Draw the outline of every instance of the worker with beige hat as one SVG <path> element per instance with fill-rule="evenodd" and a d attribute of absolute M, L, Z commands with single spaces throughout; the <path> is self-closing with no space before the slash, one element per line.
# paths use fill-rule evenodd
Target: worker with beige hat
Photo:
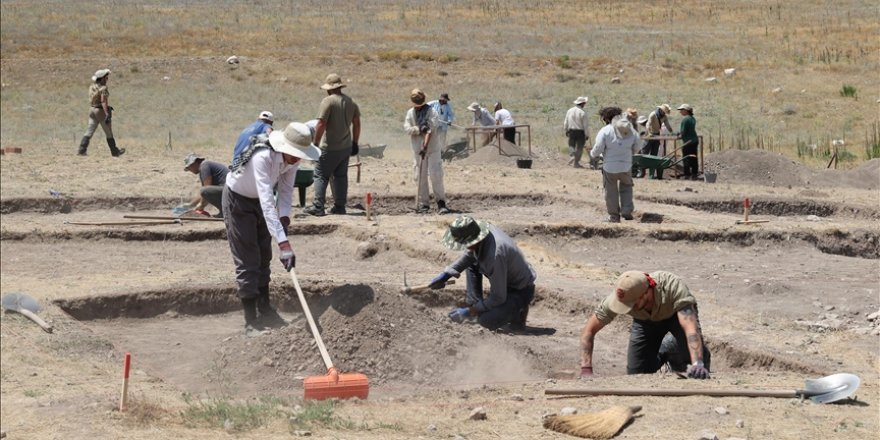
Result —
<path fill-rule="evenodd" d="M 669 133 L 674 133 L 668 117 L 671 113 L 671 107 L 667 104 L 661 104 L 653 111 L 648 116 L 648 120 L 646 124 L 647 132 L 647 136 L 660 136 L 661 132 L 661 124 L 664 125 Z M 642 154 L 657 155 L 660 147 L 660 140 L 648 140 L 642 150 Z M 651 169 L 651 178 L 663 179 L 663 169 Z"/>
<path fill-rule="evenodd" d="M 670 272 L 660 271 L 649 273 L 638 271 L 626 271 L 615 282 L 615 291 L 601 302 L 587 322 L 580 337 L 581 359 L 581 378 L 587 378 L 593 376 L 593 346 L 595 334 L 612 321 L 618 315 L 629 314 L 632 318 L 627 359 L 627 374 L 650 374 L 656 372 L 666 362 L 673 371 L 685 371 L 690 378 L 709 379 L 710 353 L 704 343 L 698 317 L 696 300 L 680 277 Z"/>
<path fill-rule="evenodd" d="M 579 162 L 583 154 L 584 147 L 589 137 L 587 114 L 583 107 L 588 101 L 588 97 L 580 96 L 573 101 L 574 106 L 569 109 L 565 116 L 563 124 L 563 129 L 568 140 L 569 154 L 571 158 L 569 162 L 575 168 L 583 168 Z M 595 162 L 591 159 L 591 169 L 595 169 Z"/>

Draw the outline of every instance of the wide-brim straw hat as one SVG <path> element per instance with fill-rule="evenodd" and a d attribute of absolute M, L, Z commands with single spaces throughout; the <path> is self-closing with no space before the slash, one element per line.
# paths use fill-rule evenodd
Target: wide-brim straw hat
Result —
<path fill-rule="evenodd" d="M 269 141 L 273 149 L 277 152 L 285 153 L 298 158 L 313 161 L 319 160 L 322 151 L 312 144 L 312 138 L 310 130 L 305 124 L 298 122 L 292 122 L 286 126 L 283 130 L 272 131 L 269 135 Z"/>
<path fill-rule="evenodd" d="M 320 87 L 325 90 L 332 90 L 346 87 L 341 78 L 338 74 L 332 73 L 326 77 L 325 83 Z"/>
<path fill-rule="evenodd" d="M 446 247 L 452 250 L 462 250 L 472 246 L 483 240 L 489 233 L 489 226 L 487 222 L 483 221 L 478 221 L 469 216 L 465 215 L 459 217 L 452 222 L 443 237 L 441 241 Z"/>
<path fill-rule="evenodd" d="M 671 107 L 667 104 L 662 104 L 658 106 L 658 107 L 667 115 L 671 113 Z"/>
<path fill-rule="evenodd" d="M 573 100 L 573 104 L 577 105 L 587 103 L 588 101 L 588 97 L 582 96 L 578 96 L 574 102 Z"/>
<path fill-rule="evenodd" d="M 91 77 L 92 81 L 96 81 L 110 74 L 111 73 L 110 69 L 101 69 L 97 71 L 96 71 L 94 75 Z"/>
<path fill-rule="evenodd" d="M 417 88 L 411 91 L 410 98 L 411 102 L 417 106 L 420 106 L 424 104 L 426 99 L 426 94 L 422 91 Z"/>
<path fill-rule="evenodd" d="M 649 288 L 648 274 L 637 271 L 627 271 L 620 276 L 615 284 L 615 292 L 609 295 L 607 300 L 607 304 L 610 310 L 619 315 L 625 314 L 630 312 L 637 301 Z"/>
<path fill-rule="evenodd" d="M 480 106 L 481 105 L 477 102 L 472 102 L 467 108 L 468 111 L 475 112 L 479 110 Z"/>

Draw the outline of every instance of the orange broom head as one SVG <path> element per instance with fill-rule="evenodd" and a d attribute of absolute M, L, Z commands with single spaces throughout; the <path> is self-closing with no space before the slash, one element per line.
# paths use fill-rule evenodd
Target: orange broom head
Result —
<path fill-rule="evenodd" d="M 340 374 L 335 368 L 331 367 L 326 375 L 322 376 L 312 376 L 304 378 L 304 398 L 307 400 L 322 400 L 330 398 L 346 399 L 351 398 L 367 399 L 369 391 L 369 381 L 366 375 L 359 373 L 348 373 Z"/>

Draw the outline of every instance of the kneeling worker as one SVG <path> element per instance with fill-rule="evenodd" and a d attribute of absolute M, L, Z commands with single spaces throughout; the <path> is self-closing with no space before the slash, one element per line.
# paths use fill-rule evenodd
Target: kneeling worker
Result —
<path fill-rule="evenodd" d="M 199 175 L 201 186 L 199 193 L 192 201 L 189 205 L 194 206 L 193 211 L 199 214 L 207 215 L 204 209 L 208 204 L 212 205 L 221 211 L 216 217 L 222 217 L 222 194 L 229 168 L 222 164 L 212 161 L 208 161 L 194 153 L 191 153 L 184 158 L 185 165 L 184 170 Z"/>
<path fill-rule="evenodd" d="M 581 378 L 587 378 L 593 375 L 592 355 L 595 334 L 612 321 L 617 315 L 628 314 L 633 317 L 627 356 L 627 374 L 649 374 L 658 371 L 663 364 L 668 362 L 674 371 L 686 371 L 689 377 L 700 379 L 709 379 L 710 354 L 703 342 L 698 316 L 696 300 L 681 278 L 669 272 L 659 271 L 649 274 L 637 271 L 627 271 L 620 276 L 615 285 L 615 291 L 600 303 L 584 327 L 580 340 L 581 350 Z"/>
<path fill-rule="evenodd" d="M 467 271 L 467 307 L 453 309 L 448 316 L 455 322 L 460 323 L 469 318 L 476 318 L 480 325 L 490 330 L 496 330 L 509 323 L 509 330 L 522 331 L 525 327 L 530 303 L 534 296 L 536 274 L 512 238 L 497 227 L 482 221 L 477 221 L 469 216 L 461 216 L 452 222 L 442 240 L 446 247 L 453 250 L 464 250 L 463 255 L 432 280 L 430 286 L 434 289 L 442 289 L 451 277 L 459 277 L 463 271 Z M 488 296 L 484 299 L 481 279 L 484 275 L 489 279 L 490 287 Z"/>

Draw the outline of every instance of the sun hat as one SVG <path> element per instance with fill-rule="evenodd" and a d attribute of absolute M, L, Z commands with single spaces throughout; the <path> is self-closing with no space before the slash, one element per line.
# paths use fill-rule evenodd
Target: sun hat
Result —
<path fill-rule="evenodd" d="M 664 114 L 668 114 L 667 115 L 671 113 L 671 109 L 669 105 L 667 104 L 662 104 L 658 106 L 664 113 Z"/>
<path fill-rule="evenodd" d="M 272 147 L 275 151 L 283 153 L 303 159 L 314 161 L 318 160 L 321 154 L 321 150 L 312 145 L 312 138 L 310 130 L 305 124 L 298 122 L 292 122 L 285 127 L 284 130 L 278 130 L 272 131 L 269 135 L 269 141 Z"/>
<path fill-rule="evenodd" d="M 468 111 L 475 112 L 479 110 L 480 106 L 481 105 L 477 102 L 472 102 L 467 108 Z"/>
<path fill-rule="evenodd" d="M 469 216 L 465 215 L 457 218 L 450 224 L 448 229 L 441 241 L 446 247 L 452 250 L 462 250 L 481 242 L 489 233 L 488 223 L 484 221 L 478 221 Z"/>
<path fill-rule="evenodd" d="M 693 107 L 691 105 L 687 104 L 682 104 L 676 109 L 679 110 L 685 110 L 692 111 L 693 109 Z"/>
<path fill-rule="evenodd" d="M 425 93 L 420 90 L 421 89 L 416 88 L 411 91 L 410 99 L 415 105 L 419 106 L 424 104 L 426 97 Z"/>
<path fill-rule="evenodd" d="M 205 158 L 198 155 L 194 153 L 190 153 L 185 157 L 184 161 L 185 167 L 184 165 L 184 170 L 187 171 L 189 167 L 193 164 L 198 160 L 204 160 Z"/>
<path fill-rule="evenodd" d="M 637 118 L 637 124 L 640 125 L 645 125 L 647 122 L 649 118 L 645 115 L 642 115 Z"/>
<path fill-rule="evenodd" d="M 638 115 L 638 110 L 634 108 L 627 108 L 624 112 L 627 116 L 628 117 L 637 117 Z"/>
<path fill-rule="evenodd" d="M 573 100 L 573 104 L 577 105 L 587 103 L 588 101 L 588 97 L 580 96 L 579 97 L 578 96 L 574 102 Z"/>
<path fill-rule="evenodd" d="M 94 75 L 91 77 L 92 81 L 96 81 L 110 74 L 112 72 L 108 69 L 101 69 L 97 71 L 96 71 Z"/>
<path fill-rule="evenodd" d="M 628 313 L 641 296 L 653 285 L 652 280 L 647 273 L 636 271 L 625 271 L 618 279 L 615 284 L 615 292 L 609 295 L 607 299 L 607 304 L 610 310 L 619 315 Z"/>
<path fill-rule="evenodd" d="M 451 101 L 451 99 L 449 97 L 448 93 L 443 93 L 440 95 L 440 99 L 442 99 L 446 101 Z"/>
<path fill-rule="evenodd" d="M 346 85 L 342 83 L 341 77 L 338 74 L 332 73 L 326 77 L 325 83 L 320 87 L 325 90 L 334 90 L 334 89 L 346 87 Z"/>
<path fill-rule="evenodd" d="M 268 120 L 271 123 L 275 122 L 274 121 L 274 116 L 272 112 L 268 111 L 263 111 L 259 114 L 258 119 Z"/>

